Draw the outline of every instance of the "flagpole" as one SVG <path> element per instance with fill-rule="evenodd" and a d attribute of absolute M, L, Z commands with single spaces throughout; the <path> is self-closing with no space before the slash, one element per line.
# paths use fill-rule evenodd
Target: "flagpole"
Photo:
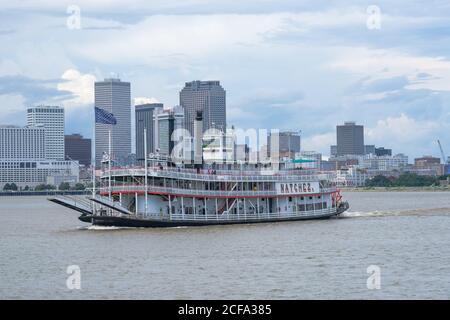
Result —
<path fill-rule="evenodd" d="M 145 155 L 144 160 L 145 164 L 145 216 L 147 216 L 148 206 L 148 177 L 147 156 L 147 130 L 148 129 L 144 128 L 144 151 Z"/>
<path fill-rule="evenodd" d="M 111 190 L 111 158 L 112 160 L 111 151 L 111 129 L 109 129 L 109 143 L 108 150 L 109 148 L 108 162 L 109 180 L 109 198 L 111 201 L 111 195 L 112 197 Z"/>
<path fill-rule="evenodd" d="M 92 138 L 93 146 L 93 154 L 91 154 L 92 175 L 92 198 L 95 198 L 96 191 L 95 186 L 95 163 L 96 159 L 95 142 L 95 121 L 94 119 L 93 134 L 93 140 Z M 95 214 L 96 208 L 95 202 L 94 201 L 92 202 L 93 206 L 93 212 L 91 213 Z M 91 151 L 92 153 L 92 148 Z"/>

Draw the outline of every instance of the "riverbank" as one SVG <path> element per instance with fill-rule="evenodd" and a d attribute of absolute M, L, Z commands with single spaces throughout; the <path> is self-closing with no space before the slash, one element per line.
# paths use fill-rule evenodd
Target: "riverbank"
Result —
<path fill-rule="evenodd" d="M 341 191 L 362 192 L 378 192 L 382 191 L 387 192 L 450 192 L 450 187 L 439 187 L 429 186 L 427 187 L 341 187 L 340 189 Z"/>
<path fill-rule="evenodd" d="M 8 191 L 0 192 L 0 197 L 5 196 L 7 197 L 12 196 L 40 196 L 59 195 L 87 195 L 91 193 L 91 191 L 85 191 L 87 190 L 79 191 L 62 191 L 51 190 L 47 191 Z"/>

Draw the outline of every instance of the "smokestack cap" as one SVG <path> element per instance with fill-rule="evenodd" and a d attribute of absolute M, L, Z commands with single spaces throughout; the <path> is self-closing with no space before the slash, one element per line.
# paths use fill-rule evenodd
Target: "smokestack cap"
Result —
<path fill-rule="evenodd" d="M 202 111 L 196 111 L 196 120 L 198 120 L 198 121 L 202 120 L 203 116 L 202 118 Z"/>

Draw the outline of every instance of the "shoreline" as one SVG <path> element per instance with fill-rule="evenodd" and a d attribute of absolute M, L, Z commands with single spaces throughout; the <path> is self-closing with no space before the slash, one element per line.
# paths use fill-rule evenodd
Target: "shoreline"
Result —
<path fill-rule="evenodd" d="M 341 187 L 340 190 L 346 192 L 450 192 L 450 188 L 448 187 Z"/>
<path fill-rule="evenodd" d="M 89 191 L 14 191 L 2 192 L 4 191 L 0 192 L 0 198 L 3 197 L 27 196 L 42 196 L 61 195 L 88 195 L 92 193 Z"/>

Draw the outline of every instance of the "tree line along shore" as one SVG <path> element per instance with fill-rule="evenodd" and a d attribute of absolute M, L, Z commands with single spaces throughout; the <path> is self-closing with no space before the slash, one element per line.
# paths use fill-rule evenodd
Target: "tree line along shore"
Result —
<path fill-rule="evenodd" d="M 397 177 L 378 175 L 366 181 L 365 186 L 361 187 L 342 187 L 341 190 L 362 191 L 450 191 L 450 174 L 435 177 L 433 176 L 423 176 L 412 173 L 403 173 Z"/>

